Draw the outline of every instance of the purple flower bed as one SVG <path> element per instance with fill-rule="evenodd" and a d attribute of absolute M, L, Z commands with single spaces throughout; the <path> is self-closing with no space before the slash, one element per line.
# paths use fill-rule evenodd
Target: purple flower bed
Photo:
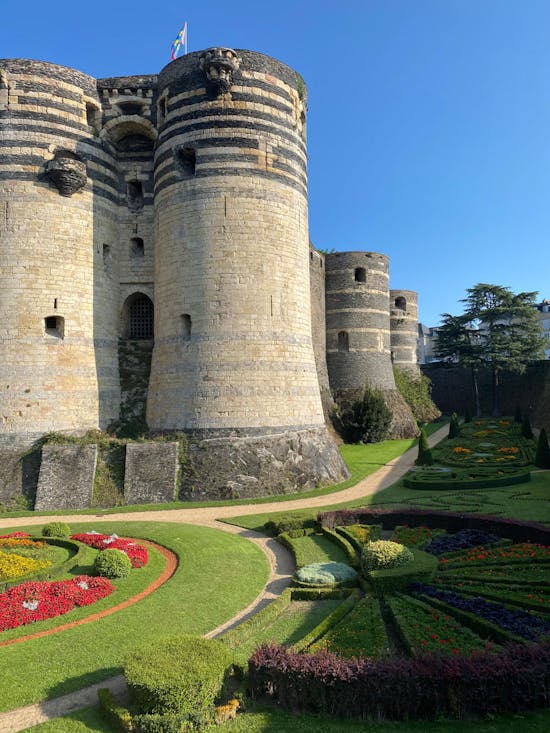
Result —
<path fill-rule="evenodd" d="M 437 556 L 447 553 L 493 543 L 499 542 L 500 538 L 482 530 L 474 529 L 463 529 L 451 535 L 443 535 L 434 539 L 423 549 L 427 552 Z"/>
<path fill-rule="evenodd" d="M 476 615 L 515 635 L 531 641 L 537 641 L 550 635 L 550 623 L 536 616 L 519 611 L 511 610 L 500 604 L 489 602 L 481 598 L 465 598 L 451 591 L 442 590 L 429 585 L 416 583 L 411 585 L 410 590 L 415 594 L 422 594 L 442 601 L 454 607 Z"/>

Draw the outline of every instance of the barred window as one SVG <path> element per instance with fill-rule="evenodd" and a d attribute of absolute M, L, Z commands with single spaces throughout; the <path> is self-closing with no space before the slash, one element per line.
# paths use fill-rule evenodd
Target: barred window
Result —
<path fill-rule="evenodd" d="M 129 305 L 129 339 L 149 339 L 153 338 L 153 304 L 149 298 L 144 295 L 140 295 Z"/>

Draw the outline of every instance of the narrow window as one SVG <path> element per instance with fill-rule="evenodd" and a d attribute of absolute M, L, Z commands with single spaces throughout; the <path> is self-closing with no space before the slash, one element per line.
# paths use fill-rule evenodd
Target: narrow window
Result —
<path fill-rule="evenodd" d="M 144 257 L 144 242 L 142 238 L 138 237 L 135 237 L 131 239 L 130 247 L 130 251 L 131 257 L 135 259 L 139 259 Z"/>
<path fill-rule="evenodd" d="M 64 337 L 64 318 L 60 316 L 50 316 L 44 318 L 45 333 L 52 336 L 63 339 Z"/>
<path fill-rule="evenodd" d="M 176 169 L 181 178 L 189 178 L 195 175 L 196 167 L 196 154 L 194 148 L 180 148 L 176 150 L 175 161 Z"/>
<path fill-rule="evenodd" d="M 404 312 L 406 311 L 407 303 L 406 304 L 406 299 L 401 296 L 395 299 L 395 308 Z"/>
<path fill-rule="evenodd" d="M 358 267 L 360 268 L 355 268 L 355 274 L 354 272 L 355 281 L 357 282 L 366 283 L 366 269 L 364 268 Z"/>
<path fill-rule="evenodd" d="M 141 211 L 144 205 L 143 191 L 143 187 L 140 181 L 135 180 L 127 182 L 127 202 L 129 210 L 135 213 Z"/>
<path fill-rule="evenodd" d="M 97 132 L 100 126 L 101 120 L 101 114 L 99 109 L 94 105 L 86 101 L 86 119 L 87 125 L 93 127 Z"/>
<path fill-rule="evenodd" d="M 181 318 L 182 330 L 182 335 L 183 341 L 189 341 L 191 337 L 192 322 L 190 314 L 182 314 Z"/>
<path fill-rule="evenodd" d="M 103 244 L 103 252 L 102 250 L 103 262 L 105 268 L 106 268 L 110 266 L 111 259 L 111 255 L 110 246 L 106 244 Z"/>
<path fill-rule="evenodd" d="M 344 331 L 340 331 L 338 334 L 338 352 L 349 352 L 349 336 L 348 332 Z"/>

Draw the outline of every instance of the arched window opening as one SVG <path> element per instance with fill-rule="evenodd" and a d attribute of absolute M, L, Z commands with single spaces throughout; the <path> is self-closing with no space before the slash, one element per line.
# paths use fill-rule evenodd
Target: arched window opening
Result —
<path fill-rule="evenodd" d="M 175 163 L 176 169 L 181 178 L 189 178 L 195 175 L 196 167 L 196 151 L 192 148 L 177 148 L 175 156 Z"/>
<path fill-rule="evenodd" d="M 138 237 L 131 238 L 130 247 L 130 254 L 133 259 L 140 259 L 144 257 L 144 242 L 142 238 Z"/>
<path fill-rule="evenodd" d="M 135 180 L 127 182 L 127 204 L 130 211 L 136 213 L 142 210 L 144 205 L 143 189 L 142 182 Z"/>
<path fill-rule="evenodd" d="M 50 316 L 44 318 L 45 332 L 46 334 L 57 338 L 64 339 L 64 318 L 60 316 Z"/>
<path fill-rule="evenodd" d="M 407 303 L 406 304 L 406 299 L 402 296 L 401 296 L 395 299 L 395 308 L 404 312 L 406 311 Z"/>
<path fill-rule="evenodd" d="M 122 312 L 121 329 L 121 334 L 123 338 L 134 339 L 152 339 L 154 334 L 154 309 L 152 301 L 147 295 L 138 292 L 131 295 L 125 301 Z"/>
<path fill-rule="evenodd" d="M 181 321 L 182 337 L 183 341 L 188 341 L 191 339 L 192 321 L 190 314 L 181 314 Z"/>
<path fill-rule="evenodd" d="M 364 268 L 358 267 L 360 268 L 355 268 L 354 277 L 356 282 L 366 283 L 366 269 Z"/>
<path fill-rule="evenodd" d="M 148 136 L 141 134 L 128 134 L 118 139 L 114 144 L 119 153 L 152 153 L 154 149 L 154 141 Z"/>
<path fill-rule="evenodd" d="M 140 115 L 142 112 L 142 104 L 139 102 L 131 101 L 126 102 L 118 102 L 117 106 L 123 115 Z"/>
<path fill-rule="evenodd" d="M 338 352 L 349 352 L 349 333 L 345 331 L 339 331 L 338 334 Z"/>

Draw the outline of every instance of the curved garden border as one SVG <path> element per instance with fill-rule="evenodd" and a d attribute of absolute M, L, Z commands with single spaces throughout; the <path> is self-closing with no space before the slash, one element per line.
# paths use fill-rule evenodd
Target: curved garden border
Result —
<path fill-rule="evenodd" d="M 74 627 L 89 623 L 96 620 L 113 614 L 136 603 L 145 597 L 151 594 L 172 577 L 176 571 L 179 563 L 178 556 L 170 550 L 149 540 L 140 539 L 139 541 L 156 549 L 165 557 L 166 563 L 162 573 L 146 588 L 136 595 L 116 605 L 104 610 L 89 615 L 82 619 L 60 625 L 48 630 L 37 632 L 5 641 L 0 641 L 0 647 L 8 646 L 17 643 L 54 634 Z"/>
<path fill-rule="evenodd" d="M 323 713 L 337 718 L 386 720 L 433 719 L 439 716 L 465 718 L 505 712 L 516 712 L 546 707 L 550 704 L 550 640 L 532 645 L 510 645 L 501 653 L 486 653 L 475 658 L 460 656 L 450 658 L 419 655 L 413 658 L 365 659 L 348 659 L 329 652 L 299 653 L 274 644 L 261 647 L 249 660 L 249 687 L 254 698 L 269 696 L 289 711 Z M 434 511 L 386 510 L 338 510 L 318 514 L 318 520 L 322 526 L 330 527 L 360 523 L 378 523 L 387 529 L 400 524 L 455 530 L 465 528 L 481 529 L 520 542 L 530 541 L 550 545 L 550 528 L 538 523 L 515 521 L 489 515 L 476 515 Z"/>

